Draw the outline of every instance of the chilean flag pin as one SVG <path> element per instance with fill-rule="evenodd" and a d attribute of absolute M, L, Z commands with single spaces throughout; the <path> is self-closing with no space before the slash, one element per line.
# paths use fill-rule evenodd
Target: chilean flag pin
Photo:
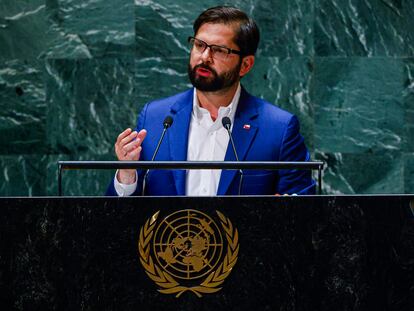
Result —
<path fill-rule="evenodd" d="M 250 124 L 244 124 L 243 127 L 243 129 L 248 130 L 250 130 L 251 127 Z"/>

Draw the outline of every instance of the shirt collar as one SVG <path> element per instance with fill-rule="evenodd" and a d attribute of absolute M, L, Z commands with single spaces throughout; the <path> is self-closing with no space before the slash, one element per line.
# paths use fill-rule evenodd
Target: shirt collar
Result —
<path fill-rule="evenodd" d="M 221 119 L 226 116 L 229 117 L 232 123 L 233 124 L 235 113 L 236 112 L 240 97 L 241 91 L 241 86 L 238 82 L 238 86 L 232 100 L 228 106 L 224 107 L 220 107 L 218 112 L 218 116 L 216 122 L 218 119 L 221 125 Z M 192 111 L 193 117 L 197 120 L 201 120 L 204 114 L 209 114 L 209 112 L 204 108 L 200 107 L 197 95 L 197 90 L 198 89 L 194 88 L 193 101 L 193 113 Z"/>

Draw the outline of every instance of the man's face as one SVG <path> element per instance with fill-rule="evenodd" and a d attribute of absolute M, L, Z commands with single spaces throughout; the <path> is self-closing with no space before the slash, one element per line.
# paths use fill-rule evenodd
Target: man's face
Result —
<path fill-rule="evenodd" d="M 238 82 L 240 78 L 241 56 L 234 54 L 229 54 L 225 60 L 215 58 L 209 47 L 202 53 L 197 52 L 194 48 L 191 52 L 190 59 L 188 68 L 188 72 L 191 83 L 195 87 L 201 91 L 210 92 L 214 92 L 226 89 Z M 238 51 L 239 47 L 233 41 L 235 34 L 232 26 L 223 24 L 216 24 L 206 23 L 200 27 L 195 37 L 211 45 L 212 44 L 227 47 Z"/>

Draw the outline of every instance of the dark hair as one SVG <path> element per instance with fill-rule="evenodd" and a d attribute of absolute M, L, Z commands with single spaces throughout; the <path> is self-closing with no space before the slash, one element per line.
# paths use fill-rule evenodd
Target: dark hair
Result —
<path fill-rule="evenodd" d="M 222 6 L 219 6 L 210 8 L 201 13 L 195 21 L 193 27 L 195 36 L 201 26 L 206 23 L 238 24 L 238 27 L 235 27 L 236 33 L 234 42 L 239 46 L 243 56 L 254 55 L 256 52 L 260 38 L 259 30 L 254 20 L 250 18 L 242 11 L 234 7 Z"/>

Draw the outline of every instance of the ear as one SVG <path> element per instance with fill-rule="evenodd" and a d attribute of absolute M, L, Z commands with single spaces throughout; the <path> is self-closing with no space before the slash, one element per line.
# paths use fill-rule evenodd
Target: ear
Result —
<path fill-rule="evenodd" d="M 255 60 L 255 57 L 252 55 L 247 55 L 249 56 L 244 56 L 242 60 L 239 76 L 242 77 L 248 73 L 252 68 L 254 64 Z"/>

